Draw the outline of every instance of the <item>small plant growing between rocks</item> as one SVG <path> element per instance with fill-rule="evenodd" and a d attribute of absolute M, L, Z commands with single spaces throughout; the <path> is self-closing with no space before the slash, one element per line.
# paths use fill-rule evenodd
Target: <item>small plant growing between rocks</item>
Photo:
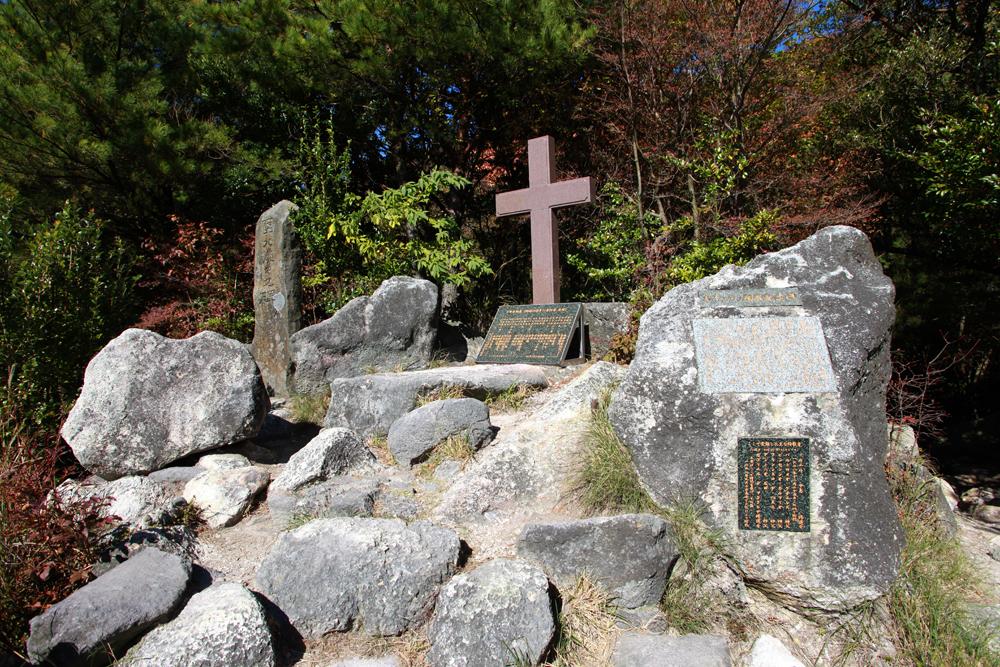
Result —
<path fill-rule="evenodd" d="M 548 664 L 554 667 L 574 667 L 578 665 L 600 665 L 611 664 L 611 657 L 619 631 L 617 625 L 617 610 L 610 595 L 586 576 L 580 576 L 571 588 L 563 593 L 562 607 L 559 614 L 555 658 Z"/>
<path fill-rule="evenodd" d="M 464 398 L 466 395 L 463 387 L 454 385 L 443 385 L 432 390 L 424 391 L 419 393 L 416 400 L 416 406 L 421 407 L 430 403 L 441 400 Z"/>
<path fill-rule="evenodd" d="M 314 514 L 306 512 L 299 512 L 293 514 L 288 520 L 284 529 L 286 531 L 291 531 L 305 525 L 318 518 L 318 516 Z"/>
<path fill-rule="evenodd" d="M 289 406 L 292 416 L 296 422 L 303 423 L 322 424 L 329 406 L 330 396 L 329 389 L 324 392 L 310 395 L 304 394 L 295 394 L 290 397 Z"/>
<path fill-rule="evenodd" d="M 490 409 L 491 413 L 506 413 L 517 412 L 523 408 L 527 399 L 539 391 L 538 388 L 527 385 L 514 385 L 503 391 L 489 394 L 484 400 Z"/>
<path fill-rule="evenodd" d="M 459 461 L 464 466 L 466 462 L 474 458 L 475 452 L 465 435 L 461 434 L 448 437 L 433 449 L 427 460 L 417 465 L 414 471 L 419 478 L 430 479 L 440 464 L 447 460 Z"/>
<path fill-rule="evenodd" d="M 366 444 L 375 456 L 378 462 L 384 465 L 391 466 L 397 465 L 395 459 L 388 445 L 388 437 L 384 434 L 376 434 L 367 439 Z"/>

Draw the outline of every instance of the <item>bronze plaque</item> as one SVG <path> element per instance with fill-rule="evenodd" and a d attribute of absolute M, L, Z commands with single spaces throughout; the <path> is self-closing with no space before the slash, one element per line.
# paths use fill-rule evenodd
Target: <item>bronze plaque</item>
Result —
<path fill-rule="evenodd" d="M 738 516 L 739 528 L 745 530 L 768 530 L 802 532 L 810 532 L 809 474 L 810 470 L 809 440 L 805 438 L 759 438 L 739 438 L 738 443 Z"/>
<path fill-rule="evenodd" d="M 477 363 L 521 363 L 545 365 L 560 365 L 565 359 L 575 331 L 580 326 L 582 305 L 578 303 L 566 304 L 545 304 L 502 306 L 497 312 L 477 359 Z"/>
<path fill-rule="evenodd" d="M 698 293 L 700 303 L 702 307 L 719 307 L 723 306 L 736 307 L 798 306 L 803 305 L 798 288 L 758 288 L 756 289 L 702 290 Z"/>

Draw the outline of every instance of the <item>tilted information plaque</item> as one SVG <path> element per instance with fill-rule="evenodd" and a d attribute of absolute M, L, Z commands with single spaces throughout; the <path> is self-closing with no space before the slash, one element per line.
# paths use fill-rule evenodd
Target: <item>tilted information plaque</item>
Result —
<path fill-rule="evenodd" d="M 799 290 L 795 288 L 755 288 L 753 289 L 701 290 L 697 293 L 701 307 L 757 307 L 780 306 L 803 306 Z"/>
<path fill-rule="evenodd" d="M 543 304 L 502 306 L 498 311 L 488 332 L 482 348 L 477 358 L 477 363 L 520 363 L 546 365 L 559 365 L 565 360 L 576 330 L 580 327 L 582 339 L 582 303 L 559 304 Z"/>
<path fill-rule="evenodd" d="M 809 442 L 808 438 L 738 438 L 738 527 L 743 530 L 764 530 L 806 532 L 810 531 L 809 475 L 810 471 Z"/>

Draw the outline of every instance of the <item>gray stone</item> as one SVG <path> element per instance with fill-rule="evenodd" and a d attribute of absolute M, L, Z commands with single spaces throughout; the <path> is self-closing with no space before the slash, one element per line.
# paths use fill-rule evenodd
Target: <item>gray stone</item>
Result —
<path fill-rule="evenodd" d="M 372 479 L 356 479 L 345 476 L 336 477 L 289 492 L 279 488 L 270 488 L 267 499 L 268 509 L 275 521 L 286 524 L 296 517 L 325 518 L 336 517 L 367 517 L 373 514 L 380 487 L 378 480 Z"/>
<path fill-rule="evenodd" d="M 433 475 L 434 480 L 444 482 L 449 482 L 455 479 L 462 470 L 463 466 L 461 461 L 455 460 L 444 460 L 435 469 Z"/>
<path fill-rule="evenodd" d="M 628 330 L 631 308 L 628 303 L 618 302 L 602 302 L 600 303 L 584 303 L 584 310 L 588 332 L 591 358 L 600 359 L 609 351 L 614 335 L 623 334 Z"/>
<path fill-rule="evenodd" d="M 355 627 L 370 635 L 397 635 L 422 623 L 429 614 L 439 587 L 454 571 L 459 553 L 459 540 L 454 531 L 425 522 L 416 522 L 408 526 L 397 519 L 378 519 L 335 518 L 315 520 L 281 535 L 258 569 L 256 580 L 258 589 L 282 610 L 299 633 L 313 639 L 332 631 L 342 631 Z"/>
<path fill-rule="evenodd" d="M 493 440 L 495 432 L 491 422 L 489 409 L 482 401 L 472 398 L 457 398 L 433 401 L 410 412 L 393 422 L 388 433 L 388 446 L 398 464 L 411 465 L 424 459 L 437 444 L 452 436 L 464 436 L 473 449 L 478 450 Z"/>
<path fill-rule="evenodd" d="M 92 565 L 92 575 L 100 576 L 121 564 L 136 554 L 152 546 L 163 552 L 173 554 L 192 561 L 196 555 L 196 536 L 193 530 L 183 525 L 169 525 L 119 531 L 115 531 L 105 536 L 102 542 L 104 546 L 97 562 Z M 181 497 L 177 501 L 186 504 Z"/>
<path fill-rule="evenodd" d="M 257 366 L 243 345 L 213 332 L 203 332 L 187 340 L 170 340 L 150 331 L 129 329 L 105 346 L 88 364 L 81 394 L 61 430 L 81 464 L 104 479 L 113 479 L 127 475 L 148 473 L 182 457 L 250 438 L 258 432 L 270 404 Z"/>
<path fill-rule="evenodd" d="M 174 466 L 151 472 L 147 477 L 151 480 L 161 484 L 185 483 L 202 473 L 204 469 L 194 466 Z"/>
<path fill-rule="evenodd" d="M 553 420 L 576 416 L 589 415 L 593 402 L 601 398 L 602 394 L 617 386 L 624 378 L 628 368 L 613 363 L 597 361 L 581 375 L 562 388 L 547 402 L 534 413 L 531 418 Z"/>
<path fill-rule="evenodd" d="M 219 528 L 233 525 L 242 518 L 254 499 L 267 487 L 269 475 L 266 471 L 255 467 L 241 467 L 229 469 L 208 470 L 187 483 L 184 489 L 184 499 L 201 509 L 202 517 L 211 528 Z"/>
<path fill-rule="evenodd" d="M 370 467 L 375 461 L 374 455 L 363 442 L 348 429 L 340 428 L 322 429 L 307 445 L 291 456 L 281 473 L 274 480 L 271 488 L 289 492 L 296 491 L 302 487 L 331 477 L 364 470 Z"/>
<path fill-rule="evenodd" d="M 149 632 L 127 655 L 122 664 L 136 667 L 169 664 L 177 666 L 188 665 L 202 667 L 271 667 L 276 663 L 270 633 L 263 608 L 251 592 L 238 583 L 221 583 L 194 595 L 175 619 Z"/>
<path fill-rule="evenodd" d="M 438 303 L 438 288 L 429 281 L 411 277 L 396 276 L 383 282 L 371 296 L 355 298 L 326 321 L 305 328 L 292 336 L 292 354 L 294 366 L 293 385 L 297 393 L 312 394 L 325 390 L 333 379 L 362 375 L 370 369 L 389 370 L 397 367 L 410 368 L 423 368 L 431 358 L 436 337 L 436 323 Z"/>
<path fill-rule="evenodd" d="M 459 387 L 468 396 L 484 399 L 492 393 L 498 393 L 520 385 L 543 388 L 548 384 L 546 372 L 542 367 L 526 365 L 479 365 L 442 368 L 399 373 L 374 374 L 361 377 L 336 379 L 330 384 L 332 398 L 324 423 L 328 427 L 338 426 L 349 428 L 363 438 L 378 434 L 386 435 L 395 421 L 416 407 L 418 396 L 445 387 Z"/>
<path fill-rule="evenodd" d="M 396 656 L 385 656 L 377 658 L 352 658 L 344 660 L 340 660 L 331 664 L 330 667 L 402 667 L 402 664 Z"/>
<path fill-rule="evenodd" d="M 409 493 L 389 491 L 380 493 L 378 497 L 378 503 L 375 513 L 381 518 L 395 518 L 410 521 L 417 519 L 423 511 L 423 507 L 416 498 L 411 488 Z"/>
<path fill-rule="evenodd" d="M 748 667 L 805 667 L 804 663 L 795 657 L 780 640 L 772 636 L 765 634 L 759 637 L 754 643 L 749 658 Z"/>
<path fill-rule="evenodd" d="M 471 667 L 514 664 L 538 664 L 555 633 L 555 622 L 546 577 L 542 571 L 526 563 L 513 560 L 497 559 L 480 566 L 471 572 L 455 576 L 441 591 L 428 634 L 431 647 L 427 660 L 432 667 Z"/>
<path fill-rule="evenodd" d="M 992 559 L 996 561 L 1000 561 L 1000 538 L 994 538 L 989 542 L 988 549 L 988 554 Z"/>
<path fill-rule="evenodd" d="M 522 558 L 538 562 L 557 586 L 568 589 L 579 576 L 585 575 L 615 597 L 615 604 L 628 608 L 657 604 L 663 596 L 670 569 L 678 553 L 669 527 L 663 519 L 646 513 L 595 518 L 552 524 L 530 524 L 526 526 L 518 542 L 518 553 Z"/>
<path fill-rule="evenodd" d="M 255 236 L 253 301 L 254 305 L 254 335 L 250 350 L 260 369 L 264 382 L 274 395 L 287 396 L 289 391 L 289 376 L 291 368 L 291 338 L 301 327 L 301 281 L 302 248 L 290 218 L 298 208 L 289 201 L 281 201 L 261 215 L 257 222 Z"/>
<path fill-rule="evenodd" d="M 692 321 L 700 389 L 707 393 L 810 393 L 833 392 L 836 387 L 820 320 L 815 317 L 732 317 L 728 318 L 699 318 Z"/>
<path fill-rule="evenodd" d="M 728 266 L 712 277 L 672 289 L 642 317 L 635 358 L 608 411 L 613 426 L 631 453 L 643 485 L 662 506 L 688 497 L 705 501 L 709 521 L 722 531 L 744 578 L 793 606 L 837 610 L 852 607 L 885 594 L 898 574 L 903 536 L 883 471 L 887 445 L 885 391 L 889 375 L 890 328 L 894 319 L 893 290 L 863 233 L 848 227 L 829 227 L 788 249 L 756 258 L 744 267 Z M 701 317 L 751 319 L 777 316 L 819 318 L 836 382 L 836 391 L 808 393 L 708 393 L 702 390 L 691 321 Z M 762 436 L 810 439 L 810 531 L 738 530 L 738 438 Z M 696 297 L 699 290 L 773 287 L 796 286 L 804 306 L 772 308 L 699 308 Z"/>
<path fill-rule="evenodd" d="M 661 635 L 627 632 L 620 637 L 612 657 L 612 667 L 730 667 L 731 660 L 726 637 L 713 635 L 686 635 L 677 637 Z"/>
<path fill-rule="evenodd" d="M 56 492 L 62 502 L 80 502 L 90 499 L 103 503 L 97 513 L 104 518 L 116 517 L 120 523 L 140 528 L 169 522 L 169 518 L 174 508 L 174 496 L 159 483 L 146 477 L 130 476 L 107 482 L 79 482 L 75 480 L 67 480 L 60 485 Z"/>
<path fill-rule="evenodd" d="M 47 660 L 56 665 L 76 665 L 88 662 L 107 663 L 106 648 L 116 653 L 128 645 L 133 639 L 170 616 L 180 605 L 191 574 L 191 563 L 177 556 L 148 547 L 112 570 L 91 582 L 31 620 L 27 648 L 30 659 L 37 664 Z"/>
<path fill-rule="evenodd" d="M 623 629 L 639 629 L 649 632 L 666 632 L 668 628 L 668 623 L 666 618 L 659 607 L 655 605 L 649 605 L 632 609 L 626 608 L 616 608 L 615 612 L 616 620 L 616 626 Z"/>
<path fill-rule="evenodd" d="M 227 470 L 239 468 L 249 467 L 253 464 L 246 456 L 236 453 L 227 453 L 225 454 L 211 454 L 200 457 L 195 466 L 207 470 Z"/>

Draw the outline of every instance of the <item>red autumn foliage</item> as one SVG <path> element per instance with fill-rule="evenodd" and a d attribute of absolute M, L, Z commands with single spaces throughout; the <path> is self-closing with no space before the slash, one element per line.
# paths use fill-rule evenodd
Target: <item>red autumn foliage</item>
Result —
<path fill-rule="evenodd" d="M 143 280 L 140 284 L 150 295 L 149 306 L 136 325 L 175 338 L 185 338 L 209 328 L 235 338 L 246 339 L 252 322 L 253 234 L 249 233 L 235 240 L 226 239 L 222 231 L 202 222 L 183 220 L 173 215 L 169 220 L 177 227 L 175 237 L 168 242 L 148 240 L 142 245 L 146 255 Z"/>
<path fill-rule="evenodd" d="M 3 401 L 5 412 L 0 418 L 0 568 L 0 646 L 18 654 L 23 648 L 29 619 L 67 596 L 90 579 L 92 565 L 98 558 L 97 536 L 110 526 L 109 519 L 99 516 L 106 501 L 89 500 L 71 503 L 61 502 L 53 492 L 61 478 L 73 470 L 71 454 L 56 434 L 29 433 L 8 401 Z"/>

